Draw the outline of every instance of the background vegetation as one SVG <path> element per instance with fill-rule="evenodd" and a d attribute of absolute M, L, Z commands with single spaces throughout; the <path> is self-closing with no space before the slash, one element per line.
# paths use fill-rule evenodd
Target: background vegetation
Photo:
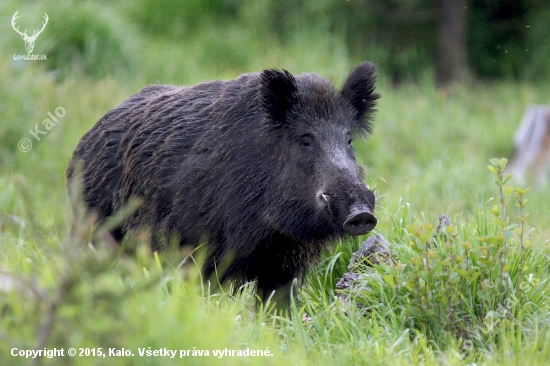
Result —
<path fill-rule="evenodd" d="M 470 0 L 467 4 L 467 79 L 436 88 L 434 73 L 438 6 L 437 1 L 367 1 L 301 0 L 292 2 L 264 0 L 109 1 L 7 1 L 0 3 L 0 302 L 0 358 L 3 364 L 144 364 L 457 364 L 548 364 L 550 339 L 549 284 L 550 193 L 547 187 L 532 186 L 529 192 L 518 189 L 533 185 L 498 175 L 503 162 L 488 159 L 513 155 L 513 134 L 527 105 L 550 103 L 550 32 L 546 20 L 550 10 L 544 1 Z M 72 221 L 65 188 L 65 169 L 78 140 L 104 113 L 147 84 L 191 85 L 204 80 L 225 79 L 271 67 L 284 68 L 294 73 L 317 72 L 339 85 L 353 66 L 366 59 L 374 61 L 380 70 L 379 87 L 382 96 L 373 137 L 354 143 L 361 163 L 367 168 L 367 183 L 377 191 L 377 230 L 390 241 L 397 266 L 378 266 L 365 272 L 366 290 L 351 294 L 351 303 L 362 302 L 363 308 L 338 302 L 334 291 L 351 255 L 365 238 L 338 242 L 301 289 L 291 314 L 277 316 L 253 309 L 253 285 L 233 295 L 203 285 L 196 267 L 183 252 L 171 251 L 154 255 L 143 244 L 133 256 L 87 245 L 90 236 L 89 223 L 78 220 L 76 237 L 68 239 Z M 86 357 L 27 360 L 10 356 L 11 348 L 25 349 L 114 347 L 130 349 L 137 356 L 116 358 Z M 274 357 L 223 358 L 197 357 L 171 359 L 138 357 L 138 348 L 190 350 L 268 348 Z M 26 52 L 21 38 L 11 29 L 10 20 L 19 9 L 21 29 L 37 27 L 45 11 L 51 20 L 37 40 L 34 54 L 47 54 L 47 61 L 15 61 L 12 55 Z M 67 111 L 39 142 L 29 133 L 59 107 Z M 440 213 L 450 215 L 453 225 L 436 246 L 431 240 Z M 17 149 L 21 138 L 28 138 L 34 144 L 28 153 Z M 301 322 L 306 313 L 312 321 Z"/>

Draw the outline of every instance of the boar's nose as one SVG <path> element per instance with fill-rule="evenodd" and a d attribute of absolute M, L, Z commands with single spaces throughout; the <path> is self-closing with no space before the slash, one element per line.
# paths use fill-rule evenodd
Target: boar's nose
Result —
<path fill-rule="evenodd" d="M 373 214 L 368 211 L 355 211 L 350 214 L 343 224 L 343 228 L 345 232 L 351 235 L 361 235 L 369 233 L 375 227 L 377 223 L 377 219 Z"/>

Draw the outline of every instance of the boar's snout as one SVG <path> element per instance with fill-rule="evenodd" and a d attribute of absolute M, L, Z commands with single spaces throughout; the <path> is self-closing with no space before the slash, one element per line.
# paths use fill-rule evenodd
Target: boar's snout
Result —
<path fill-rule="evenodd" d="M 377 222 L 376 218 L 370 211 L 366 210 L 357 210 L 359 211 L 352 212 L 345 221 L 343 225 L 343 228 L 345 232 L 351 235 L 363 235 L 369 233 L 376 226 Z"/>
<path fill-rule="evenodd" d="M 323 193 L 320 196 L 332 219 L 336 224 L 342 228 L 345 233 L 352 235 L 363 235 L 368 233 L 374 229 L 377 224 L 377 219 L 372 212 L 375 205 L 375 199 L 374 192 L 369 190 L 360 183 L 347 185 L 347 189 L 335 189 L 336 193 Z"/>

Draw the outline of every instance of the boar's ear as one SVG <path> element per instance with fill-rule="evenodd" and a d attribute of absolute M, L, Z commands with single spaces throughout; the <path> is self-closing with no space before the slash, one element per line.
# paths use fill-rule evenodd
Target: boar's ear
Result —
<path fill-rule="evenodd" d="M 275 123 L 280 124 L 281 126 L 285 125 L 287 114 L 298 100 L 298 92 L 295 77 L 285 70 L 280 71 L 275 69 L 268 69 L 261 72 L 261 100 L 262 106 L 267 115 L 271 117 Z"/>
<path fill-rule="evenodd" d="M 353 133 L 372 133 L 371 119 L 375 111 L 376 101 L 381 95 L 374 93 L 376 80 L 375 67 L 371 62 L 363 62 L 354 69 L 349 75 L 342 88 L 341 93 L 344 98 L 349 102 L 356 112 L 356 117 L 354 122 L 351 127 Z"/>

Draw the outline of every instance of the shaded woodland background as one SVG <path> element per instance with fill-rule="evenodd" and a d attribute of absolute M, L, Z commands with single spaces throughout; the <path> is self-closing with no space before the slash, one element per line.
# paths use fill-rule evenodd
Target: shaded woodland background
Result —
<path fill-rule="evenodd" d="M 352 59 L 371 59 L 397 84 L 407 81 L 417 81 L 427 72 L 432 72 L 438 85 L 467 80 L 502 79 L 535 81 L 548 78 L 550 71 L 550 2 L 539 0 L 303 0 L 290 1 L 258 0 L 166 0 L 150 1 L 141 0 L 112 3 L 102 1 L 88 2 L 58 2 L 53 9 L 47 2 L 9 2 L 3 5 L 3 32 L 14 47 L 21 40 L 9 27 L 8 16 L 17 9 L 27 7 L 20 11 L 21 19 L 30 28 L 41 12 L 48 11 L 52 20 L 36 44 L 47 44 L 40 50 L 48 55 L 47 68 L 66 73 L 68 68 L 76 69 L 98 76 L 120 71 L 119 66 L 134 73 L 140 70 L 140 39 L 153 37 L 180 42 L 182 47 L 189 48 L 189 42 L 202 43 L 204 65 L 215 63 L 226 68 L 242 69 L 251 57 L 260 56 L 268 49 L 283 48 L 301 38 L 308 38 L 310 45 L 324 46 L 315 41 L 319 36 L 329 40 Z"/>

